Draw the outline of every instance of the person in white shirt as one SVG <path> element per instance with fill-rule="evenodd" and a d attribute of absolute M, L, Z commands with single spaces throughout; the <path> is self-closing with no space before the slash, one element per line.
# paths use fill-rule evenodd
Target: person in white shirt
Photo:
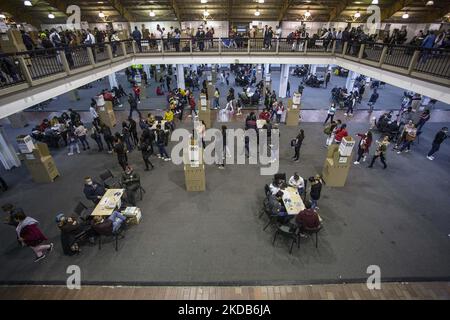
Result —
<path fill-rule="evenodd" d="M 298 191 L 300 195 L 302 195 L 304 191 L 304 180 L 303 178 L 299 176 L 297 172 L 296 171 L 292 177 L 291 176 L 288 182 L 289 186 L 296 188 L 297 188 Z"/>
<path fill-rule="evenodd" d="M 99 117 L 94 105 L 91 105 L 89 109 L 91 115 L 93 119 L 93 121 L 97 121 L 95 120 Z"/>
<path fill-rule="evenodd" d="M 81 143 L 83 148 L 83 150 L 90 149 L 89 143 L 88 142 L 86 138 L 88 130 L 85 128 L 83 124 L 79 123 L 75 129 L 75 135 L 77 136 Z"/>
<path fill-rule="evenodd" d="M 274 195 L 278 193 L 279 190 L 280 192 L 280 188 L 277 186 L 273 184 L 275 183 L 271 183 L 269 186 L 271 194 Z"/>

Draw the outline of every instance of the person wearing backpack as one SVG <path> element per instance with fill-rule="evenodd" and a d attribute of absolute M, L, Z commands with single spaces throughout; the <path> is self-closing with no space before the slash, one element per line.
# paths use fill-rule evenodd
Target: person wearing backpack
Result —
<path fill-rule="evenodd" d="M 372 135 L 371 131 L 366 132 L 368 133 L 363 134 L 359 133 L 357 134 L 361 139 L 358 145 L 358 157 L 354 164 L 357 165 L 360 163 L 362 157 L 364 162 L 366 159 L 367 154 L 368 156 L 370 146 L 372 142 Z"/>
<path fill-rule="evenodd" d="M 336 108 L 334 103 L 331 103 L 331 104 L 328 110 L 326 120 L 325 118 L 324 125 L 328 122 L 329 118 L 330 119 L 330 123 L 334 122 L 333 121 L 334 116 L 336 112 Z"/>
<path fill-rule="evenodd" d="M 298 162 L 299 161 L 300 151 L 301 146 L 304 139 L 305 138 L 304 131 L 303 129 L 300 129 L 300 131 L 296 138 L 293 141 L 292 140 L 295 153 L 294 157 L 291 159 L 296 162 Z"/>

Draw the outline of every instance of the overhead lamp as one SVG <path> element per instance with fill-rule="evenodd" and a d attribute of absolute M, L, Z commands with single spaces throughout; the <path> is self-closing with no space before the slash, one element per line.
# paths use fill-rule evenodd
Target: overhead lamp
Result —
<path fill-rule="evenodd" d="M 203 4 L 205 4 L 209 1 L 205 0 L 202 0 L 200 2 Z"/>
<path fill-rule="evenodd" d="M 24 5 L 27 6 L 32 6 L 32 5 L 31 1 L 27 0 L 25 2 L 24 0 Z"/>
<path fill-rule="evenodd" d="M 375 5 L 375 4 L 379 4 L 379 1 L 377 0 L 373 0 L 371 3 Z"/>
<path fill-rule="evenodd" d="M 260 4 L 262 4 L 266 1 L 262 0 L 258 0 L 259 5 Z"/>
<path fill-rule="evenodd" d="M 50 12 L 48 15 L 49 20 L 50 19 L 54 19 L 55 17 L 55 15 L 54 14 Z"/>
<path fill-rule="evenodd" d="M 310 14 L 309 10 L 307 10 L 304 15 L 306 16 L 304 17 L 310 17 L 311 16 L 311 12 Z"/>
<path fill-rule="evenodd" d="M 402 16 L 403 19 L 408 19 L 409 17 L 409 15 L 406 11 Z"/>
<path fill-rule="evenodd" d="M 359 18 L 361 15 L 359 11 L 357 11 L 354 15 L 355 18 Z"/>
<path fill-rule="evenodd" d="M 256 16 L 260 16 L 261 13 L 260 13 L 259 9 L 257 9 L 254 14 Z"/>
<path fill-rule="evenodd" d="M 434 5 L 434 1 L 431 0 L 427 2 L 426 5 L 426 6 L 430 6 Z"/>
<path fill-rule="evenodd" d="M 0 19 L 6 19 L 6 16 L 4 14 L 0 14 Z"/>
<path fill-rule="evenodd" d="M 105 15 L 101 10 L 98 14 L 98 15 L 100 18 L 104 18 L 105 16 Z"/>
<path fill-rule="evenodd" d="M 151 17 L 155 17 L 156 14 L 155 13 L 152 9 L 149 13 L 150 18 Z"/>

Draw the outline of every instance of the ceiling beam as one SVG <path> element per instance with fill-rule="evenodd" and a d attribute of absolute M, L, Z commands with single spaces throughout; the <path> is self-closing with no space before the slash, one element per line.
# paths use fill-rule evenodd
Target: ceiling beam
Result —
<path fill-rule="evenodd" d="M 286 14 L 286 13 L 291 5 L 292 5 L 293 1 L 294 0 L 284 0 L 279 10 L 278 19 L 277 21 L 281 23 Z"/>
<path fill-rule="evenodd" d="M 412 4 L 416 1 L 414 0 L 397 0 L 399 1 L 395 1 L 390 5 L 385 7 L 381 7 L 380 15 L 381 17 L 381 22 L 391 18 L 395 13 Z"/>
<path fill-rule="evenodd" d="M 42 20 L 38 18 L 28 10 L 22 7 L 11 1 L 2 1 L 4 2 L 1 6 L 2 11 L 4 11 L 12 15 L 14 21 L 18 23 L 23 23 L 25 22 L 32 25 L 37 28 L 40 29 L 40 25 L 42 24 Z"/>
<path fill-rule="evenodd" d="M 329 22 L 334 21 L 336 21 L 336 17 L 337 19 L 347 7 L 349 0 L 344 0 L 340 2 L 339 2 L 337 6 L 332 8 L 332 9 L 329 16 Z"/>
<path fill-rule="evenodd" d="M 176 1 L 177 0 L 171 0 L 172 7 L 176 17 L 179 22 L 181 23 L 182 19 L 181 21 L 181 12 Z"/>
<path fill-rule="evenodd" d="M 123 5 L 120 0 L 110 0 L 110 3 L 113 8 L 117 11 L 118 11 L 121 16 L 128 22 L 132 22 L 134 21 L 134 17 Z"/>

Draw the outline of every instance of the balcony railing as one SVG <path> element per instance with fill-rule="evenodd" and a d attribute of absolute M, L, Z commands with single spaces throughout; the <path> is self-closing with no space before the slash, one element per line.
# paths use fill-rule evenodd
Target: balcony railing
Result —
<path fill-rule="evenodd" d="M 56 77 L 66 76 L 131 57 L 177 55 L 183 56 L 190 55 L 227 55 L 231 54 L 242 55 L 294 56 L 324 56 L 337 57 L 354 61 L 364 64 L 449 86 L 450 82 L 450 49 L 429 49 L 418 47 L 368 42 L 343 42 L 339 40 L 328 41 L 321 39 L 291 39 L 283 38 L 279 39 L 245 38 L 220 38 L 198 39 L 194 37 L 178 39 L 149 39 L 138 42 L 129 40 L 98 44 L 46 49 L 8 54 L 0 54 L 0 95 L 23 89 L 50 81 Z"/>

